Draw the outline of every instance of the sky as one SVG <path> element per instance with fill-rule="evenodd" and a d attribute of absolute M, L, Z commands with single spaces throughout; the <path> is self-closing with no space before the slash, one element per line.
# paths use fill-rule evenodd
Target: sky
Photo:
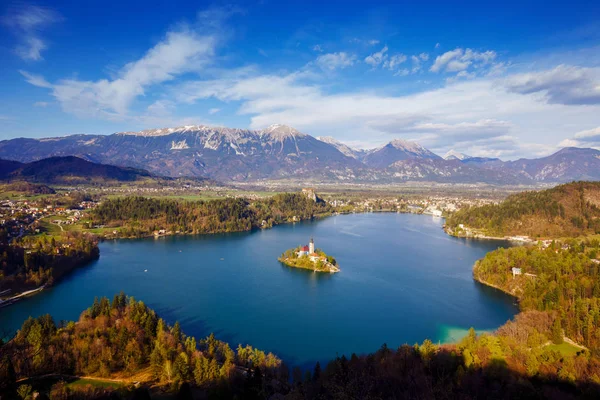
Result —
<path fill-rule="evenodd" d="M 41 138 L 85 133 L 100 134 L 197 124 L 259 129 L 282 123 L 314 136 L 330 136 L 357 148 L 374 148 L 395 139 L 413 140 L 440 154 L 452 149 L 474 156 L 487 156 L 508 159 L 545 156 L 567 146 L 600 148 L 600 1 L 581 1 L 397 1 L 392 2 L 318 1 L 201 2 L 197 1 L 70 1 L 43 2 L 3 1 L 0 10 L 0 140 L 21 137 Z"/>

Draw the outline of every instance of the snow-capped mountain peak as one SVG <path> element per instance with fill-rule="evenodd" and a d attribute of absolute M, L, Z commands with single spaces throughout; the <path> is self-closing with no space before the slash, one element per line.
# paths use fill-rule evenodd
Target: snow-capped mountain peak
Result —
<path fill-rule="evenodd" d="M 284 125 L 278 124 L 274 124 L 258 132 L 260 136 L 267 136 L 273 139 L 280 141 L 285 140 L 286 138 L 307 136 L 294 128 Z"/>
<path fill-rule="evenodd" d="M 446 160 L 461 160 L 461 161 L 466 159 L 473 158 L 472 157 L 463 153 L 458 152 L 453 149 L 452 149 L 446 153 L 443 158 Z"/>
<path fill-rule="evenodd" d="M 394 139 L 388 144 L 397 149 L 405 151 L 416 154 L 424 154 L 430 152 L 422 146 L 416 142 L 399 139 Z"/>
<path fill-rule="evenodd" d="M 344 155 L 357 159 L 359 159 L 362 154 L 364 154 L 364 151 L 354 149 L 340 141 L 332 137 L 328 136 L 320 136 L 315 139 L 333 146 Z"/>

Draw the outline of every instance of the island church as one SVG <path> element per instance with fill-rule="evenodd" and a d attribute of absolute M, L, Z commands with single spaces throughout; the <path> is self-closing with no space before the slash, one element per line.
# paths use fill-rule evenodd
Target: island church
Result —
<path fill-rule="evenodd" d="M 315 247 L 313 238 L 311 237 L 308 247 L 307 245 L 300 247 L 300 249 L 297 253 L 298 257 L 301 257 L 307 255 L 312 256 L 316 256 L 315 251 Z"/>

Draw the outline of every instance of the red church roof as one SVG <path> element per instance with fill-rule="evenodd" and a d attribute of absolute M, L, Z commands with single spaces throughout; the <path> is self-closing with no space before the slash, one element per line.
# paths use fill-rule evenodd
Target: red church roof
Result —
<path fill-rule="evenodd" d="M 309 251 L 309 247 L 307 246 L 303 246 L 301 249 L 301 251 L 305 251 L 307 252 Z"/>

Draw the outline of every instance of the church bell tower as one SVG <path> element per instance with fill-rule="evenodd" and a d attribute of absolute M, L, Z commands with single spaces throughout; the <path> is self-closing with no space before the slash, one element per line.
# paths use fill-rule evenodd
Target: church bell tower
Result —
<path fill-rule="evenodd" d="M 309 244 L 309 254 L 310 254 L 314 253 L 315 249 L 314 241 L 312 237 L 311 238 Z"/>

